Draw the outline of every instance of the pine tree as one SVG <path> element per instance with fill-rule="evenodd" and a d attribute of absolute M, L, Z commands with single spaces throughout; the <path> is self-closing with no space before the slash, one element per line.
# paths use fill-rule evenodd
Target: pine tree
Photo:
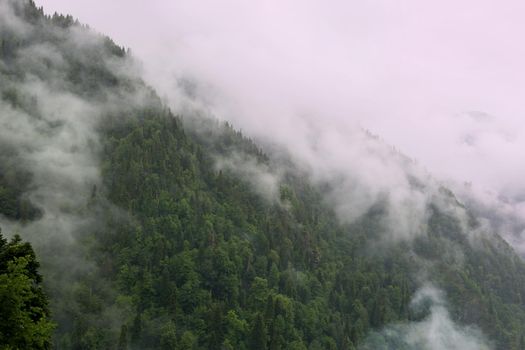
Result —
<path fill-rule="evenodd" d="M 252 345 L 251 349 L 256 350 L 267 350 L 267 331 L 263 316 L 261 314 L 257 314 L 252 330 Z"/>
<path fill-rule="evenodd" d="M 31 245 L 22 241 L 17 234 L 9 243 L 0 233 L 0 344 L 8 349 L 49 349 L 51 345 L 51 337 L 55 325 L 49 320 L 48 300 L 41 286 L 42 278 L 37 270 L 39 266 Z"/>

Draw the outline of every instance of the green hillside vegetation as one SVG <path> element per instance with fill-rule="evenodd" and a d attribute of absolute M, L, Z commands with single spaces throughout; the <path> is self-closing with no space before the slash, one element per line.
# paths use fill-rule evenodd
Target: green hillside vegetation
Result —
<path fill-rule="evenodd" d="M 44 276 L 52 305 L 62 305 L 50 312 L 57 325 L 53 338 L 54 349 L 356 349 L 372 330 L 379 330 L 388 323 L 421 320 L 426 314 L 409 307 L 423 265 L 430 280 L 446 292 L 452 318 L 460 324 L 477 325 L 493 341 L 497 349 L 525 349 L 525 302 L 521 294 L 525 289 L 525 264 L 502 239 L 495 235 L 478 235 L 473 245 L 457 219 L 432 205 L 426 229 L 413 241 L 401 241 L 377 252 L 370 248 L 384 234 L 380 219 L 386 211 L 380 202 L 354 223 L 342 225 L 318 188 L 293 166 L 286 167 L 277 200 L 264 199 L 246 179 L 229 169 L 217 169 L 215 158 L 242 154 L 271 169 L 272 157 L 230 126 L 211 121 L 210 135 L 185 128 L 182 116 L 175 116 L 143 82 L 114 68 L 119 61 L 125 68 L 128 53 L 103 36 L 97 45 L 71 47 L 63 42 L 72 29 L 90 32 L 68 16 L 47 16 L 31 2 L 11 1 L 26 24 L 34 29 L 28 37 L 0 28 L 0 73 L 2 102 L 39 120 L 38 97 L 17 88 L 30 74 L 48 80 L 50 72 L 62 72 L 60 81 L 52 81 L 59 91 L 65 90 L 95 105 L 104 102 L 108 91 L 118 97 L 141 91 L 148 97 L 142 106 L 122 104 L 106 111 L 97 128 L 101 146 L 96 148 L 103 185 L 93 187 L 83 211 L 92 212 L 102 224 L 76 240 L 94 268 L 61 291 L 60 301 L 53 293 L 53 280 Z M 0 254 L 0 299 L 12 291 L 8 288 L 19 288 L 38 295 L 39 314 L 13 322 L 1 311 L 0 343 L 24 321 L 32 332 L 26 341 L 38 348 L 47 348 L 52 328 L 37 272 L 24 273 L 36 260 L 29 246 L 16 238 L 10 243 L 0 243 L 3 250 L 24 247 L 28 254 L 18 255 L 3 267 Z M 0 213 L 8 219 L 36 223 L 45 213 L 45 208 L 37 208 L 26 194 L 31 188 L 31 174 L 16 164 L 16 153 L 0 152 Z M 21 59 L 18 53 L 36 43 L 45 43 L 61 54 L 66 62 L 48 62 L 32 65 Z M 467 230 L 474 231 L 478 225 L 473 217 Z M 453 195 L 444 191 L 443 196 L 453 201 Z M 13 307 L 24 312 L 26 304 Z M 45 269 L 51 276 L 60 272 Z M 461 260 L 451 252 L 460 252 Z M 38 259 L 45 263 L 45 254 Z"/>
<path fill-rule="evenodd" d="M 42 278 L 38 271 L 39 266 L 32 248 L 30 244 L 22 241 L 20 237 L 16 235 L 9 242 L 0 233 L 0 349 L 4 350 L 19 349 L 49 349 L 54 325 L 50 320 L 48 306 L 48 300 L 41 286 Z"/>

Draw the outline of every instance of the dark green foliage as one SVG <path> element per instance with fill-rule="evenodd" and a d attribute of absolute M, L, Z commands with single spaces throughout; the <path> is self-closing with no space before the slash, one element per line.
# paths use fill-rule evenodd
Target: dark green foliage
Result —
<path fill-rule="evenodd" d="M 426 315 L 412 313 L 409 304 L 418 285 L 417 276 L 424 264 L 431 281 L 447 292 L 453 319 L 462 324 L 478 324 L 496 343 L 498 349 L 524 349 L 525 304 L 521 294 L 525 289 L 525 264 L 496 236 L 467 236 L 476 223 L 464 229 L 456 218 L 441 212 L 437 206 L 429 207 L 429 221 L 414 241 L 392 243 L 386 248 L 377 244 L 387 229 L 382 224 L 386 209 L 380 202 L 352 225 L 342 225 L 322 197 L 323 189 L 312 185 L 304 174 L 285 161 L 283 180 L 276 201 L 265 200 L 233 170 L 216 170 L 214 158 L 240 154 L 269 169 L 275 165 L 253 142 L 228 125 L 213 121 L 191 122 L 190 132 L 140 80 L 136 81 L 111 67 L 127 58 L 124 50 L 102 36 L 96 45 L 71 45 L 71 30 L 89 32 L 69 16 L 46 16 L 30 2 L 27 7 L 16 7 L 32 28 L 31 35 L 22 38 L 8 32 L 0 32 L 0 77 L 8 83 L 0 87 L 2 101 L 13 109 L 23 111 L 38 121 L 35 96 L 28 96 L 15 87 L 29 69 L 17 61 L 19 51 L 35 43 L 47 43 L 63 56 L 64 66 L 51 61 L 32 68 L 31 74 L 57 84 L 56 88 L 96 104 L 107 100 L 109 92 L 115 96 L 141 91 L 146 101 L 141 107 L 122 105 L 109 109 L 98 126 L 101 146 L 99 154 L 104 186 L 92 190 L 91 201 L 84 211 L 92 211 L 101 223 L 77 241 L 92 266 L 60 294 L 67 297 L 57 301 L 55 348 L 68 349 L 356 349 L 372 330 L 379 330 L 386 324 L 420 319 Z M 30 175 L 10 167 L 17 154 L 5 148 L 0 159 L 0 214 L 12 219 L 25 221 L 38 218 L 38 212 L 24 195 L 31 183 Z M 10 286 L 42 296 L 32 249 L 15 240 L 0 258 L 0 270 L 14 281 Z M 32 336 L 48 335 L 50 329 L 47 323 L 32 332 Z M 51 133 L 61 127 L 50 122 L 44 129 Z M 37 318 L 47 320 L 47 309 L 43 308 Z M 22 294 L 5 287 L 6 295 Z M 28 281 L 36 282 L 27 290 Z M 454 196 L 444 190 L 443 196 Z"/>
<path fill-rule="evenodd" d="M 47 298 L 41 287 L 42 278 L 38 271 L 39 264 L 36 259 L 34 252 L 30 244 L 22 241 L 20 237 L 16 235 L 9 243 L 0 233 L 0 349 L 50 349 L 50 342 L 54 326 L 49 317 L 48 303 Z"/>
<path fill-rule="evenodd" d="M 158 320 L 171 320 L 178 341 L 188 331 L 195 335 L 198 346 L 211 349 L 223 344 L 236 348 L 266 347 L 276 349 L 316 342 L 324 346 L 342 346 L 343 342 L 357 342 L 364 337 L 369 328 L 407 317 L 406 306 L 414 287 L 409 278 L 409 268 L 395 273 L 391 265 L 397 263 L 407 265 L 406 260 L 394 256 L 386 261 L 357 253 L 365 247 L 365 230 L 352 236 L 343 231 L 332 212 L 312 199 L 321 199 L 314 189 L 291 174 L 292 183 L 282 189 L 282 198 L 293 204 L 290 208 L 268 203 L 253 192 L 248 184 L 228 173 L 215 171 L 209 145 L 199 146 L 186 136 L 177 118 L 160 109 L 153 113 L 146 113 L 128 122 L 127 131 L 123 124 L 105 129 L 106 141 L 104 171 L 108 198 L 132 212 L 138 222 L 118 229 L 113 237 L 104 237 L 103 249 L 121 268 L 115 271 L 122 292 L 134 299 L 137 313 L 132 323 L 135 345 L 145 349 L 159 347 L 163 334 L 150 334 Z M 255 148 L 243 140 L 246 146 L 239 150 L 250 152 Z M 258 149 L 255 153 L 263 162 L 266 158 Z M 224 155 L 228 147 L 218 147 Z M 232 144 L 229 135 L 224 143 Z M 216 139 L 213 144 L 222 143 L 221 139 Z"/>
<path fill-rule="evenodd" d="M 24 221 L 32 220 L 39 217 L 41 214 L 40 210 L 35 207 L 31 203 L 23 194 L 27 187 L 29 180 L 27 174 L 19 173 L 10 173 L 7 168 L 3 173 L 0 169 L 0 214 L 12 219 Z"/>
<path fill-rule="evenodd" d="M 129 121 L 127 134 L 121 123 L 117 130 L 106 129 L 106 140 L 104 173 L 109 199 L 131 211 L 138 221 L 117 235 L 107 254 L 117 260 L 122 268 L 116 272 L 122 291 L 136 300 L 137 315 L 142 321 L 142 331 L 137 331 L 135 341 L 141 348 L 155 348 L 162 336 L 143 335 L 144 324 L 170 318 L 178 340 L 190 330 L 200 347 L 210 349 L 222 344 L 227 348 L 263 348 L 276 349 L 302 345 L 323 348 L 351 348 L 362 341 L 371 329 L 378 329 L 388 323 L 419 318 L 425 315 L 412 315 L 408 305 L 416 286 L 415 278 L 423 259 L 435 260 L 435 283 L 447 290 L 456 318 L 470 324 L 478 324 L 505 348 L 512 345 L 521 329 L 515 321 L 523 318 L 523 306 L 517 298 L 495 284 L 488 286 L 484 276 L 463 273 L 482 262 L 505 273 L 523 269 L 523 262 L 516 260 L 515 265 L 497 266 L 514 254 L 494 247 L 487 241 L 488 247 L 477 249 L 471 247 L 457 220 L 434 209 L 429 222 L 428 232 L 415 240 L 414 244 L 400 243 L 376 254 L 370 254 L 370 238 L 380 236 L 382 227 L 376 223 L 382 214 L 381 206 L 375 208 L 349 228 L 340 226 L 332 212 L 324 206 L 316 190 L 291 173 L 280 197 L 292 204 L 287 208 L 266 202 L 252 192 L 249 185 L 227 172 L 216 172 L 210 155 L 215 153 L 228 154 L 228 147 L 222 145 L 220 136 L 199 145 L 189 139 L 177 119 L 164 110 Z M 481 305 L 489 305 L 488 299 L 476 301 L 474 292 L 482 289 L 494 300 L 500 301 L 498 309 L 517 308 L 502 328 L 496 331 L 478 315 L 484 315 L 487 322 L 492 318 Z M 466 265 L 451 264 L 444 253 L 458 249 L 467 254 Z M 268 158 L 249 147 L 238 146 L 241 152 L 250 152 L 262 162 Z M 519 291 L 525 284 L 518 277 L 512 290 Z M 244 325 L 233 328 L 226 315 Z M 247 144 L 239 138 L 238 145 Z M 224 142 L 231 144 L 230 135 Z"/>
<path fill-rule="evenodd" d="M 251 349 L 258 350 L 266 350 L 268 341 L 267 331 L 264 319 L 259 313 L 255 319 L 253 327 L 251 333 Z"/>

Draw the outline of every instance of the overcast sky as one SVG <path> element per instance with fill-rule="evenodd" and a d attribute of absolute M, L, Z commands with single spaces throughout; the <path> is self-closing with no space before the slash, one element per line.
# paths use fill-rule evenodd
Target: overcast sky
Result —
<path fill-rule="evenodd" d="M 133 51 L 142 61 L 152 83 L 168 96 L 177 76 L 194 79 L 204 86 L 217 113 L 252 135 L 270 135 L 283 139 L 298 131 L 294 127 L 306 119 L 315 125 L 333 127 L 361 125 L 417 160 L 439 178 L 473 182 L 477 186 L 513 194 L 525 189 L 525 43 L 525 1 L 451 0 L 430 1 L 410 0 L 330 1 L 272 1 L 247 2 L 242 0 L 207 1 L 129 0 L 36 0 L 48 13 L 57 12 L 69 13 Z"/>

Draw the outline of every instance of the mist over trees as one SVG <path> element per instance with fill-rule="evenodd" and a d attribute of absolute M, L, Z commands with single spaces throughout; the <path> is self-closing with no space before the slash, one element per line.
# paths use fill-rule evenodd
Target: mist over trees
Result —
<path fill-rule="evenodd" d="M 358 162 L 345 165 L 345 172 L 320 174 L 283 150 L 264 150 L 229 124 L 187 115 L 176 116 L 140 78 L 140 70 L 126 50 L 67 16 L 46 14 L 30 0 L 0 0 L 0 226 L 14 238 L 0 240 L 0 301 L 10 299 L 14 303 L 0 303 L 0 344 L 6 348 L 105 349 L 439 349 L 454 346 L 458 349 L 525 349 L 525 299 L 525 264 L 505 241 L 489 230 L 450 192 L 416 171 L 406 158 L 386 148 L 364 131 L 359 138 L 362 149 L 372 149 L 368 166 Z M 396 171 L 373 192 L 357 180 L 376 164 L 394 164 Z"/>

